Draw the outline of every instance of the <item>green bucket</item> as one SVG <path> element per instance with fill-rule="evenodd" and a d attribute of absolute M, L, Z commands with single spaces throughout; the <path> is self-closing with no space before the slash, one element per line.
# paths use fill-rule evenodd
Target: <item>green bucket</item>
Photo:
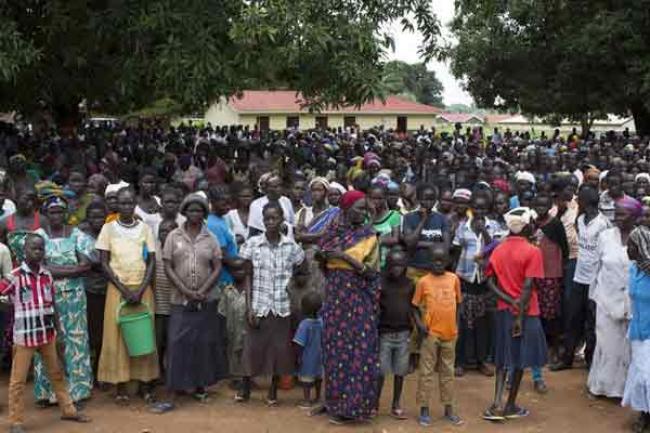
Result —
<path fill-rule="evenodd" d="M 130 357 L 138 357 L 152 354 L 156 351 L 152 320 L 152 313 L 145 303 L 146 311 L 123 315 L 121 314 L 122 308 L 128 303 L 122 302 L 118 307 L 116 313 L 116 320 L 120 329 Z"/>

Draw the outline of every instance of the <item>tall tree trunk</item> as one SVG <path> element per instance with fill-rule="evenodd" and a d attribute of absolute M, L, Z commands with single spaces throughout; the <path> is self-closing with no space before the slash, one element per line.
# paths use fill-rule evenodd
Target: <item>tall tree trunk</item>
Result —
<path fill-rule="evenodd" d="M 639 136 L 646 136 L 650 135 L 650 112 L 642 100 L 638 99 L 630 103 L 630 109 L 632 113 L 635 123 L 636 127 L 636 131 Z"/>

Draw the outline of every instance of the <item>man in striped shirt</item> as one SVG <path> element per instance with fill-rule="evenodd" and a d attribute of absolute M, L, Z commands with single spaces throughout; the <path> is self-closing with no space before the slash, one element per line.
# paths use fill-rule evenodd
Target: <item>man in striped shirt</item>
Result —
<path fill-rule="evenodd" d="M 24 390 L 27 376 L 34 353 L 38 351 L 43 358 L 49 378 L 52 383 L 62 414 L 61 419 L 76 422 L 90 422 L 89 418 L 77 412 L 68 392 L 63 373 L 58 363 L 56 347 L 56 325 L 54 303 L 54 289 L 52 275 L 41 264 L 45 254 L 45 243 L 43 238 L 36 234 L 29 234 L 25 242 L 25 261 L 17 268 L 13 270 L 7 278 L 0 281 L 0 294 L 9 296 L 14 308 L 14 322 L 13 333 L 14 351 L 9 390 L 9 420 L 11 433 L 22 433 L 24 418 Z"/>

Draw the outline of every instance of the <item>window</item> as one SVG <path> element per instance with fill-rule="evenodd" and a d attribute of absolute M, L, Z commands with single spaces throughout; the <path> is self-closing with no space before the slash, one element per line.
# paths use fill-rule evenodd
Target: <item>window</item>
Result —
<path fill-rule="evenodd" d="M 405 116 L 398 116 L 397 119 L 397 131 L 400 132 L 406 132 L 407 130 L 407 117 Z"/>
<path fill-rule="evenodd" d="M 257 124 L 260 132 L 268 132 L 270 128 L 269 127 L 270 123 L 269 118 L 268 116 L 258 116 L 257 119 Z"/>
<path fill-rule="evenodd" d="M 347 127 L 352 127 L 356 125 L 356 117 L 354 116 L 345 116 L 344 119 L 344 126 Z"/>
<path fill-rule="evenodd" d="M 328 120 L 327 116 L 317 116 L 315 120 L 315 124 L 316 128 L 319 128 L 324 129 L 328 127 Z"/>
<path fill-rule="evenodd" d="M 299 126 L 299 117 L 297 116 L 287 116 L 286 127 L 289 128 L 298 128 Z"/>

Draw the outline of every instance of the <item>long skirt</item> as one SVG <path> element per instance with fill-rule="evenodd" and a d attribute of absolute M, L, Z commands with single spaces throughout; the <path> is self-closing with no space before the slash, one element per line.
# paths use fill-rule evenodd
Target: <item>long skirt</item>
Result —
<path fill-rule="evenodd" d="M 291 316 L 281 317 L 270 314 L 260 319 L 258 328 L 248 327 L 244 342 L 243 357 L 243 372 L 245 376 L 272 375 L 287 375 L 295 372 L 295 362 L 294 351 L 291 345 Z"/>
<path fill-rule="evenodd" d="M 93 374 L 91 364 L 86 307 L 86 296 L 83 286 L 79 287 L 73 290 L 55 290 L 55 308 L 59 319 L 61 331 L 57 337 L 59 343 L 64 346 L 62 361 L 69 393 L 73 401 L 77 402 L 90 398 L 93 384 Z M 34 360 L 34 394 L 37 401 L 43 400 L 56 401 L 55 394 L 47 375 L 41 356 L 37 353 Z"/>
<path fill-rule="evenodd" d="M 597 306 L 596 313 L 596 346 L 589 374 L 587 385 L 591 394 L 613 398 L 619 398 L 623 396 L 630 362 L 630 346 L 626 335 L 629 321 L 613 319 Z"/>
<path fill-rule="evenodd" d="M 645 340 L 641 341 L 635 340 L 631 342 L 631 361 L 628 372 L 622 402 L 623 406 L 631 407 L 634 411 L 650 413 L 650 340 Z"/>
<path fill-rule="evenodd" d="M 485 283 L 479 284 L 463 281 L 461 288 L 463 297 L 463 301 L 460 306 L 460 317 L 459 336 L 456 345 L 456 365 L 466 367 L 483 364 L 487 362 L 490 350 L 490 343 L 492 331 L 490 328 L 491 323 L 488 308 L 491 297 L 491 293 Z"/>
<path fill-rule="evenodd" d="M 104 323 L 102 350 L 100 357 L 98 371 L 98 381 L 113 384 L 125 383 L 134 380 L 148 383 L 159 377 L 159 371 L 157 352 L 150 355 L 135 357 L 129 357 L 116 317 L 117 309 L 122 301 L 121 294 L 115 286 L 109 283 L 107 288 Z M 150 287 L 145 290 L 141 301 L 153 311 L 154 305 L 153 293 Z M 143 306 L 125 307 L 125 310 L 138 311 Z M 134 291 L 138 288 L 134 286 L 127 288 Z M 155 326 L 152 319 L 152 328 Z"/>
<path fill-rule="evenodd" d="M 530 368 L 531 367 L 543 367 L 547 361 L 547 347 L 544 332 L 539 317 L 529 316 L 524 316 L 522 327 L 522 335 L 518 337 L 513 337 L 513 328 L 515 317 L 510 311 L 505 310 L 497 311 L 496 320 L 495 365 L 499 368 L 506 368 L 509 370 Z"/>
<path fill-rule="evenodd" d="M 198 388 L 211 386 L 228 375 L 224 330 L 225 326 L 223 317 L 217 314 L 217 301 L 206 303 L 200 311 L 190 311 L 182 305 L 172 305 L 169 321 L 167 351 L 166 382 L 167 388 L 174 391 L 191 390 Z"/>
<path fill-rule="evenodd" d="M 376 278 L 365 278 L 352 271 L 342 270 L 328 270 L 326 274 L 326 282 L 325 287 L 326 297 L 322 312 L 324 324 L 323 343 L 323 352 L 326 390 L 325 394 L 327 411 L 331 415 L 341 416 L 356 419 L 367 419 L 376 405 L 377 392 L 376 381 L 379 373 L 378 312 L 378 282 Z"/>

